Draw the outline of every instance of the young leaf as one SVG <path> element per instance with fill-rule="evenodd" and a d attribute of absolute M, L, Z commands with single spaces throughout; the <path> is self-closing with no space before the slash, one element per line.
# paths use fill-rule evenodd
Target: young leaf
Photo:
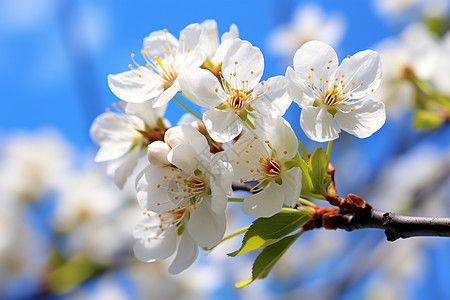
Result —
<path fill-rule="evenodd" d="M 289 234 L 298 229 L 309 221 L 313 217 L 314 210 L 308 207 L 303 207 L 300 209 L 291 209 L 283 208 L 280 212 L 269 218 L 260 218 L 254 221 L 244 236 L 241 248 L 227 255 L 234 257 L 248 252 L 274 243 Z"/>
<path fill-rule="evenodd" d="M 252 270 L 252 278 L 243 281 L 235 284 L 236 288 L 241 288 L 249 284 L 257 279 L 262 279 L 266 277 L 277 262 L 287 250 L 297 239 L 304 231 L 298 233 L 290 236 L 285 237 L 277 242 L 270 245 L 263 249 L 256 259 L 253 265 Z"/>
<path fill-rule="evenodd" d="M 319 147 L 314 152 L 311 157 L 309 166 L 310 170 L 311 177 L 315 192 L 320 194 L 326 191 L 326 187 L 324 187 L 324 179 L 326 172 L 328 168 L 328 161 L 326 153 L 324 149 Z"/>

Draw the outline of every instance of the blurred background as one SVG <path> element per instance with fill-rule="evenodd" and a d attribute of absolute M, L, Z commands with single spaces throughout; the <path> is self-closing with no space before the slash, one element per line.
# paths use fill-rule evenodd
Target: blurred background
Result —
<path fill-rule="evenodd" d="M 416 238 L 387 243 L 381 230 L 363 230 L 351 232 L 317 230 L 304 234 L 284 256 L 268 277 L 240 290 L 234 289 L 234 283 L 249 277 L 255 254 L 251 253 L 235 258 L 228 258 L 225 254 L 239 248 L 240 238 L 225 242 L 209 254 L 201 253 L 196 263 L 178 276 L 167 275 L 167 262 L 144 264 L 135 259 L 132 252 L 132 230 L 140 215 L 131 182 L 121 191 L 105 173 L 105 166 L 92 162 L 98 148 L 89 138 L 89 128 L 94 118 L 118 100 L 107 87 L 107 75 L 125 71 L 130 61 L 130 54 L 141 49 L 142 41 L 150 32 L 166 28 L 176 36 L 188 24 L 213 19 L 217 20 L 220 36 L 232 24 L 238 25 L 240 37 L 259 47 L 265 56 L 265 78 L 285 73 L 298 46 L 311 39 L 323 40 L 335 47 L 340 58 L 369 48 L 379 51 L 382 56 L 384 72 L 383 83 L 375 97 L 385 102 L 388 118 L 385 126 L 371 137 L 363 140 L 344 134 L 335 142 L 331 160 L 335 169 L 338 194 L 356 193 L 377 208 L 404 214 L 439 217 L 450 215 L 450 99 L 450 3 L 445 0 L 298 1 L 290 0 L 231 1 L 221 2 L 204 1 L 0 0 L 0 85 L 2 93 L 0 118 L 0 299 L 302 299 L 310 296 L 316 299 L 450 299 L 450 240 L 443 238 Z M 299 107 L 294 103 L 285 115 L 310 152 L 320 145 L 307 139 L 299 127 Z M 238 205 L 231 203 L 229 211 L 229 232 L 248 225 L 252 220 L 243 216 Z M 175 124 L 184 112 L 171 102 L 165 117 Z"/>

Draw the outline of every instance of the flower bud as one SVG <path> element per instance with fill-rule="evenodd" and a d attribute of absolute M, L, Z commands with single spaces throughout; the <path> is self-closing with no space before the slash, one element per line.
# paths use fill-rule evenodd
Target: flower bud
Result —
<path fill-rule="evenodd" d="M 155 141 L 148 146 L 148 159 L 152 165 L 159 167 L 163 167 L 169 165 L 171 165 L 170 164 L 167 158 L 168 154 L 171 150 L 171 148 L 165 143 L 161 141 Z"/>

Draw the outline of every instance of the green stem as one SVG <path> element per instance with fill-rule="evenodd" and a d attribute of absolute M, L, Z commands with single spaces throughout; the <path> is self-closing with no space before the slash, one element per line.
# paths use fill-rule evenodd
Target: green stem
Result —
<path fill-rule="evenodd" d="M 223 242 L 229 239 L 246 232 L 249 228 L 251 226 L 247 226 L 243 228 L 242 228 L 231 234 L 225 237 L 216 245 L 210 248 L 204 248 L 204 250 L 209 251 L 211 251 L 212 250 Z"/>
<path fill-rule="evenodd" d="M 193 103 L 197 105 L 195 102 L 182 91 L 181 90 L 180 94 Z"/>
<path fill-rule="evenodd" d="M 228 202 L 244 202 L 242 201 L 245 199 L 241 198 L 228 197 Z"/>
<path fill-rule="evenodd" d="M 304 191 L 301 195 L 302 197 L 313 198 L 311 199 L 325 200 L 325 196 L 321 195 L 322 194 L 308 193 L 304 193 Z"/>
<path fill-rule="evenodd" d="M 299 198 L 298 202 L 305 205 L 310 207 L 314 207 L 316 208 L 319 207 L 315 204 L 305 199 L 301 198 Z"/>
<path fill-rule="evenodd" d="M 332 140 L 328 142 L 327 151 L 326 150 L 327 159 L 327 163 L 328 161 L 327 166 L 328 164 L 330 160 L 331 151 L 333 143 L 333 140 Z"/>
<path fill-rule="evenodd" d="M 174 96 L 175 97 L 173 97 L 178 104 L 183 108 L 190 113 L 195 117 L 202 121 L 202 118 L 197 114 L 190 109 L 186 106 L 179 100 Z"/>

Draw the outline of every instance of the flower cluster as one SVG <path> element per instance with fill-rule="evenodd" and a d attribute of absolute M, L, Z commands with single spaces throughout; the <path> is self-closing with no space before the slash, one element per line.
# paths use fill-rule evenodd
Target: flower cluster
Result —
<path fill-rule="evenodd" d="M 168 272 L 175 274 L 189 267 L 196 259 L 199 247 L 212 248 L 221 241 L 225 232 L 227 203 L 232 193 L 232 182 L 251 185 L 251 194 L 242 199 L 242 212 L 256 218 L 274 216 L 284 207 L 295 207 L 302 192 L 302 169 L 300 163 L 299 142 L 292 128 L 283 116 L 293 100 L 302 108 L 300 125 L 308 137 L 319 142 L 337 139 L 341 129 L 360 138 L 368 137 L 380 128 L 385 120 L 384 104 L 367 98 L 377 88 L 381 79 L 381 63 L 377 52 L 367 50 L 345 58 L 339 66 L 337 55 L 328 44 L 318 41 L 307 42 L 294 55 L 294 69 L 288 68 L 285 76 L 277 76 L 262 80 L 264 61 L 262 52 L 249 42 L 239 38 L 237 27 L 233 24 L 219 42 L 216 21 L 208 20 L 200 24 L 192 24 L 183 29 L 178 40 L 166 30 L 156 31 L 144 39 L 141 64 L 131 55 L 134 66 L 130 64 L 131 70 L 108 77 L 109 86 L 113 93 L 123 101 L 116 105 L 117 112 L 108 111 L 97 118 L 91 128 L 91 137 L 101 147 L 95 160 L 108 162 L 108 172 L 114 176 L 117 186 L 122 187 L 141 157 L 147 157 L 146 166 L 139 174 L 136 181 L 137 199 L 144 212 L 134 231 L 136 257 L 147 262 L 164 259 L 176 254 Z M 193 126 L 181 125 L 170 128 L 163 116 L 166 104 L 173 99 L 199 119 Z M 177 98 L 177 94 L 205 109 L 202 117 L 195 114 Z"/>

